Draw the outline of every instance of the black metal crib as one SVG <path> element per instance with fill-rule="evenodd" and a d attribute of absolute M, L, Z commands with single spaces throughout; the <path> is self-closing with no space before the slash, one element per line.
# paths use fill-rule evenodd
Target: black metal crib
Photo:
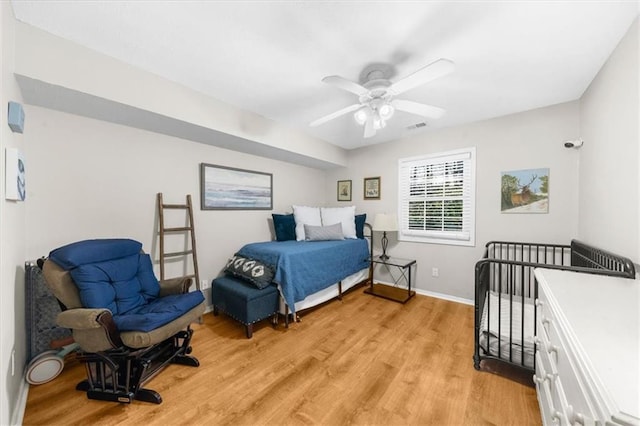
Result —
<path fill-rule="evenodd" d="M 478 370 L 496 371 L 494 368 L 485 368 L 486 361 L 495 362 L 528 373 L 535 371 L 535 355 L 536 311 L 534 303 L 538 293 L 537 283 L 534 274 L 534 269 L 540 267 L 630 278 L 635 278 L 635 266 L 629 259 L 583 243 L 573 239 L 569 245 L 497 241 L 487 242 L 483 259 L 477 262 L 475 268 L 475 338 L 474 367 Z"/>

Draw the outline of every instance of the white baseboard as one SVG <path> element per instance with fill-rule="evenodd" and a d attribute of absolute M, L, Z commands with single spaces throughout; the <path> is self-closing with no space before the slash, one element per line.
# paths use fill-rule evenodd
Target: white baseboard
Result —
<path fill-rule="evenodd" d="M 473 306 L 476 303 L 472 300 L 458 297 L 440 293 L 423 290 L 419 289 L 415 289 L 416 293 L 422 295 L 437 298 L 454 302 Z"/>
<path fill-rule="evenodd" d="M 454 302 L 473 306 L 476 303 L 472 300 L 446 294 L 424 290 L 420 289 L 412 288 L 416 293 L 422 295 L 437 298 Z M 376 280 L 376 282 L 391 286 L 395 284 Z"/>
<path fill-rule="evenodd" d="M 29 385 L 27 381 L 23 379 L 19 391 L 19 396 L 16 402 L 10 421 L 10 425 L 22 425 L 28 397 Z"/>

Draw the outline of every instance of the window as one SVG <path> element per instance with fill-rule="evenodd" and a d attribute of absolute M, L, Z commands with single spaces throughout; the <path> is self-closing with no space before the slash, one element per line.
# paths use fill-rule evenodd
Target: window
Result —
<path fill-rule="evenodd" d="M 399 213 L 399 240 L 432 243 L 475 246 L 475 147 L 465 149 L 399 160 Z"/>

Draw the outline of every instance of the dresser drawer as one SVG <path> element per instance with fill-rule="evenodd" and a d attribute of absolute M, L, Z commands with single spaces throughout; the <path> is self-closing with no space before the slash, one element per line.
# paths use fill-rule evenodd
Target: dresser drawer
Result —
<path fill-rule="evenodd" d="M 551 425 L 558 425 L 560 424 L 558 419 L 553 417 L 554 412 L 553 407 L 553 403 L 551 397 L 551 392 L 547 381 L 543 381 L 536 384 L 536 391 L 541 413 L 542 422 L 544 426 Z"/>
<path fill-rule="evenodd" d="M 543 365 L 545 371 L 550 374 L 557 376 L 558 372 L 557 367 L 557 361 L 555 355 L 555 349 L 551 343 L 548 330 L 550 322 L 546 318 L 539 314 L 538 313 L 537 318 L 536 336 L 535 340 L 536 346 L 536 353 L 539 354 L 539 358 L 536 358 L 536 365 L 540 361 Z"/>
<path fill-rule="evenodd" d="M 544 424 L 561 425 L 569 425 L 571 417 L 571 407 L 568 406 L 560 381 L 557 375 L 552 374 L 545 370 L 545 362 L 543 362 L 543 355 L 540 351 L 536 351 L 536 373 L 533 379 L 536 384 L 538 399 Z"/>
<path fill-rule="evenodd" d="M 584 374 L 579 367 L 578 363 L 569 347 L 567 339 L 560 331 L 557 321 L 553 317 L 549 317 L 546 322 L 545 329 L 548 333 L 549 341 L 549 346 L 547 350 L 551 359 L 550 363 L 553 367 L 554 372 L 558 375 L 562 387 L 566 396 L 566 400 L 571 407 L 571 418 L 579 415 L 583 418 L 587 419 L 596 417 L 595 402 L 590 399 L 591 392 L 586 385 L 586 380 Z"/>

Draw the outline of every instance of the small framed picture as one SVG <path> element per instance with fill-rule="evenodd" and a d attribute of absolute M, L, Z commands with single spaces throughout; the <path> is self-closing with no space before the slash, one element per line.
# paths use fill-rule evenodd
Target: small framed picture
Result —
<path fill-rule="evenodd" d="M 380 199 L 380 177 L 368 177 L 364 179 L 364 199 L 367 200 Z"/>
<path fill-rule="evenodd" d="M 352 201 L 352 180 L 341 180 L 337 182 L 337 201 Z"/>

